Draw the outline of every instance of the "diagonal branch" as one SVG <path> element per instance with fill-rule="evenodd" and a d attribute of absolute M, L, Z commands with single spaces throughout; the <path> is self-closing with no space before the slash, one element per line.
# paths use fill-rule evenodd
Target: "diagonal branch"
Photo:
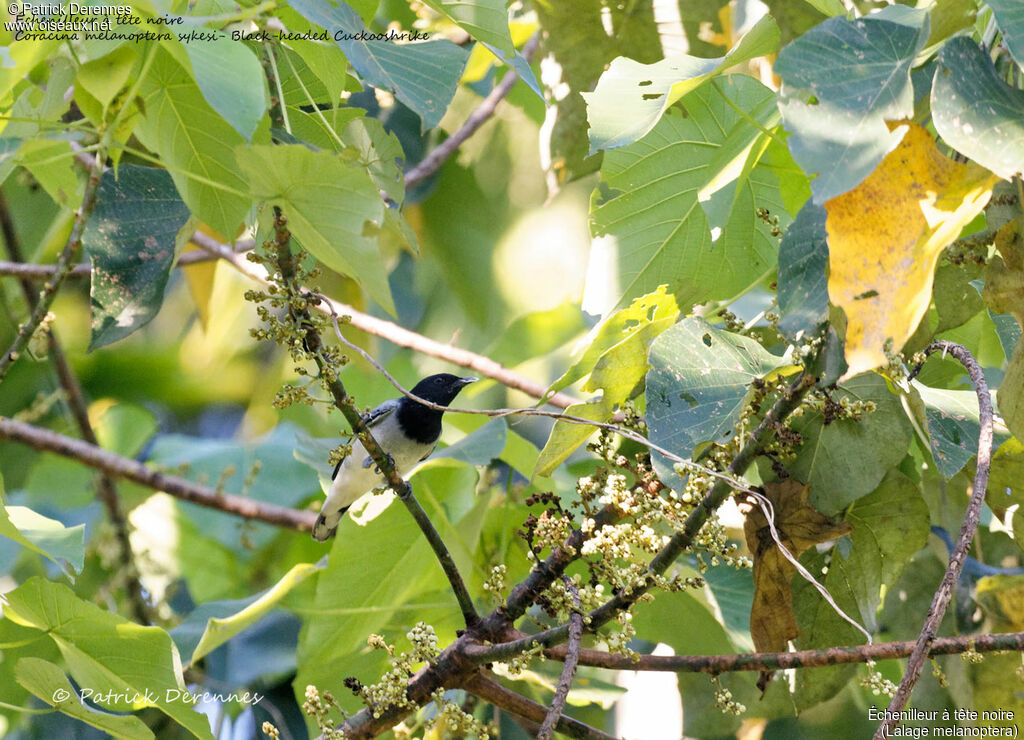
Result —
<path fill-rule="evenodd" d="M 934 596 L 915 648 L 908 661 L 904 675 L 882 723 L 874 735 L 875 740 L 890 736 L 898 723 L 901 710 L 905 707 L 929 653 L 929 646 L 934 640 L 961 573 L 968 548 L 975 535 L 985 497 L 990 467 L 993 437 L 993 407 L 983 370 L 969 351 L 961 345 L 942 340 L 931 343 L 925 350 L 926 356 L 938 351 L 952 355 L 966 368 L 978 397 L 980 426 L 975 474 L 972 484 L 972 493 L 967 508 L 964 521 L 941 583 Z M 920 365 L 910 376 L 916 375 Z"/>
<path fill-rule="evenodd" d="M 494 114 L 499 102 L 505 98 L 519 79 L 519 75 L 511 67 L 502 79 L 471 114 L 459 129 L 434 149 L 405 174 L 405 186 L 408 191 L 435 173 L 447 159 Z M 531 37 L 522 49 L 522 57 L 528 61 L 531 59 L 539 43 L 539 33 Z"/>
<path fill-rule="evenodd" d="M 311 531 L 316 516 L 311 511 L 302 511 L 221 492 L 177 476 L 162 472 L 130 458 L 126 458 L 85 442 L 16 420 L 0 417 L 0 440 L 15 441 L 40 450 L 58 454 L 118 478 L 126 479 L 186 501 L 242 517 L 302 531 Z"/>
<path fill-rule="evenodd" d="M 300 301 L 302 308 L 296 308 L 291 300 L 287 306 L 296 325 L 304 330 L 304 345 L 313 356 L 321 375 L 334 399 L 335 406 L 340 410 L 383 476 L 413 517 L 430 545 L 447 577 L 463 615 L 467 628 L 481 621 L 464 582 L 446 545 L 413 493 L 411 485 L 398 473 L 393 460 L 378 444 L 367 427 L 353 400 L 348 394 L 336 371 L 324 357 L 322 339 L 311 322 L 306 303 L 300 294 L 295 277 L 296 272 L 290 249 L 290 233 L 287 228 L 287 222 L 279 208 L 275 207 L 275 244 L 278 267 L 281 273 L 283 285 L 288 295 Z"/>
<path fill-rule="evenodd" d="M 126 581 L 126 589 L 133 616 L 144 625 L 150 621 L 150 612 L 133 558 L 126 518 L 123 513 L 113 477 L 103 472 L 97 481 L 97 494 L 106 510 L 118 543 L 121 564 Z M 65 392 L 69 409 L 83 439 L 94 446 L 99 444 L 88 415 L 88 407 L 79 381 L 68 361 L 55 329 L 51 328 L 48 333 L 49 355 L 61 385 Z M 0 228 L 9 254 L 16 264 L 23 264 L 23 255 L 11 213 L 4 195 L 0 189 Z M 35 309 L 39 299 L 29 279 L 21 278 L 20 283 L 29 309 Z"/>
<path fill-rule="evenodd" d="M 549 710 L 536 736 L 537 740 L 550 740 L 564 708 L 580 655 L 583 625 L 582 613 L 574 610 L 569 617 L 569 638 L 565 653 L 564 664 Z M 563 580 L 572 598 L 574 609 L 579 610 L 580 600 L 578 590 L 569 578 L 563 576 Z"/>
<path fill-rule="evenodd" d="M 506 688 L 477 672 L 460 683 L 459 687 L 508 712 L 535 722 L 541 722 L 546 716 L 545 708 L 513 691 Z M 583 740 L 614 740 L 614 737 L 570 717 L 560 715 L 555 726 L 558 731 L 566 736 Z"/>
<path fill-rule="evenodd" d="M 90 170 L 81 205 L 76 214 L 69 238 L 58 259 L 54 276 L 47 281 L 29 318 L 21 327 L 11 347 L 0 358 L 0 381 L 2 381 L 11 366 L 24 350 L 29 340 L 47 315 L 60 286 L 73 266 L 72 259 L 80 247 L 86 224 L 95 205 L 101 176 L 104 168 L 102 156 L 96 156 Z"/>

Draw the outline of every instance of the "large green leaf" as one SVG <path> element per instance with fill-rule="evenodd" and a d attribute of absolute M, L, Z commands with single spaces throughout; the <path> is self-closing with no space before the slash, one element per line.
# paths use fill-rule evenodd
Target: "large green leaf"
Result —
<path fill-rule="evenodd" d="M 193 704 L 180 697 L 189 695 L 184 685 L 178 655 L 169 635 L 159 627 L 143 627 L 80 599 L 67 587 L 35 576 L 5 596 L 4 616 L 19 624 L 44 631 L 57 644 L 76 683 L 83 689 L 90 689 L 96 702 L 106 708 L 121 711 L 131 711 L 154 705 L 198 738 L 212 738 L 207 717 L 194 711 Z"/>
<path fill-rule="evenodd" d="M 327 152 L 314 152 L 301 145 L 238 147 L 239 165 L 249 178 L 249 186 L 255 198 L 279 205 L 287 218 L 290 231 L 305 248 L 328 267 L 358 280 L 378 303 L 393 313 L 394 309 L 383 258 L 374 240 L 363 235 L 367 224 L 378 227 L 382 223 L 384 206 L 376 185 L 364 168 Z"/>
<path fill-rule="evenodd" d="M 405 44 L 384 43 L 371 37 L 375 34 L 368 30 L 359 16 L 351 7 L 341 0 L 335 6 L 331 1 L 295 0 L 290 5 L 308 20 L 334 33 L 339 30 L 343 35 L 337 37 L 337 43 L 365 83 L 394 93 L 397 98 L 420 116 L 424 129 L 436 128 L 452 98 L 468 57 L 467 51 L 447 40 Z M 364 40 L 366 34 L 372 38 Z"/>
<path fill-rule="evenodd" d="M 962 391 L 928 387 L 915 380 L 912 385 L 919 395 L 924 406 L 929 440 L 934 460 L 939 473 L 946 479 L 951 478 L 965 466 L 977 453 L 980 428 L 977 394 L 973 391 Z M 1008 434 L 996 431 L 993 443 L 993 452 L 1008 438 Z"/>
<path fill-rule="evenodd" d="M 805 172 L 818 177 L 811 183 L 816 204 L 848 191 L 861 182 L 902 139 L 906 127 L 889 130 L 885 122 L 911 118 L 914 104 L 910 72 L 914 59 L 928 37 L 927 22 L 918 28 L 868 17 L 852 21 L 835 16 L 802 35 L 781 51 L 773 69 L 783 79 L 781 109 L 793 155 Z"/>
<path fill-rule="evenodd" d="M 824 208 L 808 200 L 785 233 L 780 244 L 778 266 L 778 305 L 780 314 L 779 331 L 791 341 L 796 341 L 800 337 L 809 337 L 828 316 L 828 294 L 827 285 L 828 251 L 826 225 L 827 214 Z"/>
<path fill-rule="evenodd" d="M 212 32 L 215 38 L 198 43 L 185 43 L 184 47 L 197 83 L 205 99 L 241 136 L 250 141 L 269 104 L 266 86 L 266 78 L 260 61 L 247 45 L 233 40 L 226 33 Z"/>
<path fill-rule="evenodd" d="M 910 558 L 926 543 L 929 524 L 928 508 L 917 486 L 901 473 L 891 470 L 874 492 L 854 502 L 845 520 L 853 526 L 853 533 L 833 548 L 823 585 L 846 613 L 872 633 L 877 630 L 877 614 L 881 604 L 882 588 L 896 582 Z M 794 577 L 793 608 L 801 633 L 796 643 L 800 649 L 822 648 L 840 644 L 858 644 L 864 641 L 863 635 L 841 617 L 799 573 Z M 836 693 L 856 670 L 851 666 L 808 672 L 798 671 L 796 701 L 800 708 L 812 706 Z M 820 569 L 810 568 L 812 573 L 819 573 Z"/>
<path fill-rule="evenodd" d="M 38 698 L 67 715 L 106 732 L 109 736 L 123 740 L 142 740 L 155 737 L 153 733 L 138 717 L 105 713 L 92 708 L 82 702 L 61 668 L 50 662 L 36 657 L 23 657 L 18 660 L 15 669 L 15 676 L 19 684 Z"/>
<path fill-rule="evenodd" d="M 477 40 L 495 47 L 508 54 L 513 54 L 515 50 L 510 34 L 508 22 L 508 13 L 505 0 L 424 0 L 425 4 L 451 19 Z"/>
<path fill-rule="evenodd" d="M 651 131 L 668 108 L 713 75 L 753 58 L 775 52 L 779 41 L 779 31 L 773 19 L 766 15 L 752 27 L 725 57 L 708 59 L 682 54 L 671 56 L 652 64 L 643 64 L 625 56 L 616 58 L 601 77 L 594 92 L 582 94 L 587 103 L 587 118 L 590 125 L 590 154 L 599 150 L 620 147 L 635 142 Z"/>
<path fill-rule="evenodd" d="M 545 445 L 537 459 L 532 476 L 548 476 L 596 431 L 596 427 L 587 425 L 562 421 L 556 421 Z M 568 415 L 601 422 L 609 421 L 614 410 L 601 399 L 595 401 L 572 404 L 564 411 Z"/>
<path fill-rule="evenodd" d="M 711 441 L 723 442 L 734 434 L 733 427 L 744 404 L 752 380 L 763 377 L 783 364 L 781 358 L 772 355 L 752 339 L 713 328 L 702 319 L 690 317 L 680 322 L 657 338 L 651 347 L 650 358 L 651 369 L 647 376 L 646 403 L 649 438 L 660 446 L 684 458 L 690 457 L 699 444 Z M 671 478 L 671 466 L 662 462 L 664 474 Z M 655 455 L 656 464 L 662 459 Z"/>
<path fill-rule="evenodd" d="M 204 603 L 192 611 L 185 620 L 170 632 L 185 665 L 191 665 L 265 616 L 293 589 L 314 573 L 326 567 L 326 557 L 317 564 L 303 563 L 293 566 L 275 585 L 261 593 L 245 599 L 220 601 Z"/>
<path fill-rule="evenodd" d="M 2 506 L 3 499 L 0 495 L 0 534 L 47 558 L 56 564 L 70 577 L 81 572 L 84 561 L 84 524 L 72 527 L 65 527 L 61 522 L 41 515 L 29 508 L 22 506 Z"/>
<path fill-rule="evenodd" d="M 792 421 L 791 426 L 804 439 L 795 459 L 785 466 L 793 476 L 811 486 L 810 499 L 816 508 L 827 515 L 833 515 L 841 511 L 851 502 L 869 493 L 877 487 L 889 469 L 898 463 L 906 454 L 912 435 L 912 428 L 903 411 L 898 397 L 890 391 L 884 379 L 871 372 L 856 377 L 841 386 L 834 398 L 838 403 L 844 396 L 852 401 L 871 401 L 877 406 L 874 412 L 864 414 L 859 421 L 851 419 L 838 419 L 826 424 L 822 413 L 806 413 Z"/>
<path fill-rule="evenodd" d="M 1007 179 L 1024 170 L 1024 93 L 1009 86 L 1000 78 L 987 54 L 968 38 L 960 37 L 949 41 L 940 52 L 932 88 L 931 106 L 934 123 L 937 131 L 950 146 L 995 173 Z"/>
<path fill-rule="evenodd" d="M 193 213 L 227 238 L 232 238 L 250 206 L 249 187 L 238 166 L 235 156 L 235 148 L 243 143 L 243 138 L 219 115 L 211 108 L 189 73 L 165 50 L 157 47 L 151 67 L 140 88 L 146 111 L 135 132 L 148 148 L 157 152 L 168 169 L 182 199 Z"/>
<path fill-rule="evenodd" d="M 665 114 L 651 132 L 634 144 L 605 152 L 601 183 L 592 205 L 593 232 L 599 246 L 611 250 L 618 262 L 618 288 L 606 303 L 615 308 L 666 283 L 684 311 L 697 301 L 734 296 L 761 278 L 776 260 L 777 241 L 756 214 L 757 207 L 767 208 L 785 227 L 789 217 L 780 200 L 778 178 L 767 161 L 760 161 L 733 185 L 717 190 L 706 203 L 698 203 L 698 192 L 714 179 L 717 152 L 736 127 L 756 128 L 734 108 L 752 109 L 774 94 L 751 77 L 737 75 L 693 90 Z"/>
<path fill-rule="evenodd" d="M 1024 70 L 1024 5 L 1016 0 L 986 0 L 986 4 L 991 8 L 1003 37 L 1003 42 L 1020 67 Z"/>
<path fill-rule="evenodd" d="M 124 338 L 151 320 L 161 308 L 164 291 L 174 261 L 176 234 L 189 218 L 189 209 L 178 196 L 170 175 L 163 169 L 126 164 L 116 170 L 108 170 L 103 175 L 94 212 L 87 225 L 82 244 L 92 263 L 91 301 L 92 305 L 90 351 Z"/>

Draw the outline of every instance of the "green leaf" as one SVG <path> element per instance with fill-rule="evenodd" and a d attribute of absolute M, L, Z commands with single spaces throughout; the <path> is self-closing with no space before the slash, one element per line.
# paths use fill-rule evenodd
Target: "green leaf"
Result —
<path fill-rule="evenodd" d="M 159 425 L 153 413 L 145 408 L 127 403 L 101 402 L 94 405 L 91 410 L 91 419 L 100 446 L 123 456 L 134 458 L 143 449 L 150 439 L 159 430 Z"/>
<path fill-rule="evenodd" d="M 59 48 L 62 42 L 55 40 L 29 38 L 11 42 L 8 46 L 0 47 L 3 52 L 0 65 L 0 98 L 6 98 L 18 83 L 25 79 L 30 71 L 40 62 L 49 57 Z"/>
<path fill-rule="evenodd" d="M 84 63 L 78 68 L 76 82 L 106 109 L 114 98 L 127 84 L 138 55 L 133 45 L 124 44 L 105 56 Z"/>
<path fill-rule="evenodd" d="M 531 477 L 548 476 L 596 431 L 596 427 L 587 425 L 562 421 L 556 421 L 546 443 L 537 460 Z M 603 400 L 599 400 L 580 403 L 570 405 L 564 412 L 568 415 L 603 422 L 609 421 L 613 411 Z"/>
<path fill-rule="evenodd" d="M 206 716 L 195 712 L 192 704 L 180 697 L 189 695 L 183 683 L 178 655 L 169 635 L 161 628 L 140 626 L 80 599 L 65 586 L 35 576 L 4 596 L 6 617 L 19 624 L 46 632 L 60 648 L 72 677 L 79 686 L 93 691 L 95 701 L 106 708 L 121 711 L 131 711 L 154 705 L 198 738 L 212 738 Z"/>
<path fill-rule="evenodd" d="M 493 460 L 500 456 L 506 445 L 506 440 L 508 429 L 507 422 L 503 419 L 497 418 L 487 422 L 474 432 L 468 435 L 454 444 L 437 451 L 428 460 L 453 459 L 475 466 L 488 465 Z"/>
<path fill-rule="evenodd" d="M 66 527 L 59 521 L 41 515 L 29 508 L 22 506 L 0 506 L 0 534 L 47 558 L 57 565 L 68 577 L 73 579 L 75 573 L 81 573 L 84 562 L 84 524 L 73 527 Z"/>
<path fill-rule="evenodd" d="M 1024 342 L 1018 342 L 1015 351 L 1010 359 L 1004 376 L 999 388 L 998 408 L 1010 432 L 1019 439 L 1024 437 Z"/>
<path fill-rule="evenodd" d="M 933 120 L 937 131 L 950 146 L 1000 176 L 1007 179 L 1024 170 L 1024 93 L 1009 86 L 1000 78 L 987 54 L 968 38 L 959 37 L 950 40 L 939 53 L 932 89 L 931 101 Z"/>
<path fill-rule="evenodd" d="M 821 207 L 808 200 L 783 236 L 780 244 L 778 268 L 778 303 L 780 316 L 779 331 L 793 343 L 813 334 L 821 323 L 828 319 L 828 298 L 827 283 L 828 251 L 826 225 L 827 212 Z"/>
<path fill-rule="evenodd" d="M 604 356 L 616 347 L 639 343 L 644 349 L 644 358 L 646 363 L 646 346 L 653 338 L 672 325 L 678 316 L 679 310 L 673 297 L 667 294 L 664 284 L 649 294 L 634 299 L 630 305 L 610 315 L 594 328 L 581 343 L 584 347 L 576 362 L 550 387 L 550 392 L 556 392 L 564 389 L 590 374 Z"/>
<path fill-rule="evenodd" d="M 590 153 L 634 143 L 650 132 L 667 109 L 712 76 L 738 64 L 775 51 L 779 42 L 779 31 L 772 18 L 766 14 L 739 41 L 725 57 L 708 59 L 682 54 L 671 56 L 653 64 L 643 64 L 624 56 L 614 60 L 600 79 L 594 92 L 582 94 L 587 103 L 587 118 L 590 125 Z"/>
<path fill-rule="evenodd" d="M 698 204 L 698 192 L 719 173 L 712 169 L 718 151 L 736 127 L 753 127 L 734 107 L 748 111 L 775 95 L 751 77 L 737 75 L 696 89 L 671 108 L 650 133 L 635 144 L 605 152 L 600 186 L 593 199 L 591 211 L 595 245 L 612 250 L 618 261 L 618 288 L 606 302 L 615 308 L 666 283 L 684 312 L 694 303 L 713 298 L 731 298 L 762 278 L 776 261 L 777 241 L 770 233 L 770 227 L 756 216 L 756 207 L 763 207 L 779 217 L 784 228 L 789 217 L 780 200 L 778 178 L 769 164 L 762 160 L 732 186 L 719 189 L 706 203 Z"/>
<path fill-rule="evenodd" d="M 279 205 L 287 218 L 290 231 L 308 251 L 328 267 L 358 280 L 376 301 L 393 314 L 394 309 L 383 258 L 374 241 L 364 235 L 365 225 L 381 226 L 384 206 L 375 183 L 361 166 L 350 164 L 327 152 L 313 152 L 301 145 L 238 147 L 239 165 L 249 178 L 249 186 L 255 198 Z"/>
<path fill-rule="evenodd" d="M 818 175 L 812 184 L 814 202 L 820 204 L 857 186 L 902 139 L 906 127 L 899 127 L 890 132 L 885 122 L 911 118 L 915 109 L 910 73 L 915 57 L 927 39 L 927 23 L 921 29 L 868 17 L 850 21 L 843 17 L 833 17 L 804 34 L 781 50 L 773 69 L 783 80 L 780 107 L 786 129 L 790 132 L 789 145 L 795 161 L 809 174 Z"/>
<path fill-rule="evenodd" d="M 38 138 L 25 140 L 18 151 L 17 161 L 29 171 L 57 204 L 69 210 L 75 209 L 80 205 L 83 191 L 75 167 L 73 153 L 68 142 Z"/>
<path fill-rule="evenodd" d="M 684 458 L 690 457 L 699 444 L 711 441 L 722 442 L 734 433 L 733 427 L 744 404 L 751 382 L 784 365 L 783 359 L 772 355 L 752 339 L 714 328 L 701 318 L 690 317 L 680 322 L 657 338 L 652 346 L 650 356 L 651 369 L 647 376 L 646 404 L 649 439 Z"/>
<path fill-rule="evenodd" d="M 514 54 L 515 50 L 509 30 L 507 10 L 505 0 L 424 0 L 426 5 L 449 18 L 461 27 L 475 39 L 495 47 L 508 54 Z"/>
<path fill-rule="evenodd" d="M 912 429 L 897 396 L 889 390 L 884 379 L 872 372 L 857 376 L 844 384 L 834 396 L 836 403 L 843 398 L 874 402 L 877 410 L 863 415 L 859 421 L 848 419 L 835 420 L 826 425 L 821 412 L 806 413 L 791 422 L 791 427 L 802 436 L 803 442 L 795 459 L 785 465 L 792 476 L 811 485 L 810 499 L 814 506 L 823 513 L 831 516 L 841 511 L 851 502 L 869 493 L 877 487 L 887 472 L 905 456 L 912 436 Z"/>
<path fill-rule="evenodd" d="M 891 586 L 900 576 L 911 557 L 926 543 L 929 525 L 928 508 L 917 486 L 900 472 L 890 471 L 875 491 L 855 502 L 846 516 L 846 521 L 853 526 L 846 555 L 842 546 L 833 547 L 823 585 L 847 614 L 871 632 L 875 632 L 883 587 Z M 793 609 L 802 634 L 796 641 L 799 649 L 823 648 L 839 644 L 861 644 L 864 640 L 863 635 L 839 616 L 812 585 L 798 575 L 793 580 Z M 801 709 L 812 706 L 833 695 L 846 683 L 855 670 L 852 666 L 812 672 L 798 671 L 796 701 Z M 812 573 L 819 574 L 820 568 L 808 567 Z"/>
<path fill-rule="evenodd" d="M 581 333 L 586 327 L 578 305 L 566 302 L 555 308 L 522 315 L 513 320 L 492 343 L 483 354 L 496 362 L 509 366 L 514 366 L 522 362 L 524 358 L 534 358 L 553 351 Z"/>
<path fill-rule="evenodd" d="M 155 317 L 162 304 L 164 291 L 174 261 L 176 234 L 189 218 L 189 210 L 176 193 L 171 176 L 163 169 L 124 164 L 117 171 L 107 170 L 102 177 L 96 205 L 83 237 L 83 246 L 92 263 L 91 301 L 92 307 L 90 351 L 127 337 Z"/>
<path fill-rule="evenodd" d="M 916 380 L 911 383 L 924 404 L 929 440 L 934 460 L 939 473 L 948 480 L 958 472 L 977 454 L 980 426 L 977 396 L 974 391 L 961 391 L 927 387 Z M 993 453 L 1010 435 L 996 431 L 993 443 Z"/>
<path fill-rule="evenodd" d="M 235 148 L 243 143 L 243 138 L 219 115 L 212 109 L 187 71 L 165 50 L 159 48 L 154 52 L 154 60 L 141 86 L 141 96 L 144 100 L 145 114 L 140 120 L 136 133 L 148 148 L 158 153 L 169 171 L 181 198 L 194 214 L 226 238 L 232 238 L 250 207 L 249 188 L 236 161 Z"/>
<path fill-rule="evenodd" d="M 259 594 L 245 599 L 216 601 L 202 604 L 193 610 L 183 622 L 171 630 L 170 634 L 186 666 L 191 665 L 265 616 L 293 589 L 314 573 L 326 567 L 326 557 L 316 564 L 304 563 L 293 566 L 275 585 Z"/>
<path fill-rule="evenodd" d="M 468 59 L 468 51 L 446 40 L 404 44 L 383 43 L 379 40 L 354 38 L 347 40 L 338 40 L 337 44 L 365 83 L 394 93 L 398 99 L 420 116 L 424 130 L 437 127 L 453 96 L 463 69 Z M 342 0 L 337 0 L 337 5 L 311 0 L 294 0 L 290 5 L 308 20 L 332 31 L 339 30 L 350 36 L 372 35 L 356 12 Z"/>
<path fill-rule="evenodd" d="M 986 0 L 986 4 L 991 8 L 1002 35 L 1002 41 L 1020 67 L 1024 70 L 1024 6 L 1016 0 Z"/>
<path fill-rule="evenodd" d="M 32 657 L 24 657 L 19 659 L 15 667 L 15 677 L 19 684 L 41 700 L 65 714 L 105 732 L 112 737 L 124 740 L 137 740 L 155 737 L 153 733 L 138 717 L 110 714 L 96 710 L 83 703 L 60 667 L 48 661 Z"/>
<path fill-rule="evenodd" d="M 222 117 L 247 141 L 251 141 L 258 124 L 267 110 L 269 102 L 263 68 L 258 58 L 246 44 L 233 41 L 226 33 L 216 33 L 216 39 L 184 45 L 196 82 L 206 101 Z"/>

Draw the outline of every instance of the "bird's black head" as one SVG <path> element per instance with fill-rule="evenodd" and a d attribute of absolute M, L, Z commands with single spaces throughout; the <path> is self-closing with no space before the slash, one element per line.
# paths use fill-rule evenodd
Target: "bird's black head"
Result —
<path fill-rule="evenodd" d="M 462 378 L 449 373 L 442 373 L 429 376 L 418 382 L 415 387 L 411 390 L 412 394 L 431 402 L 441 405 L 449 405 L 459 393 L 463 387 L 477 380 L 477 378 L 471 377 Z"/>
<path fill-rule="evenodd" d="M 441 430 L 442 411 L 427 407 L 408 397 L 404 397 L 399 400 L 398 420 L 407 436 L 421 443 L 432 444 L 438 440 Z M 429 376 L 421 380 L 410 392 L 427 401 L 440 405 L 449 405 L 464 386 L 478 379 L 471 377 L 463 378 L 446 373 Z"/>

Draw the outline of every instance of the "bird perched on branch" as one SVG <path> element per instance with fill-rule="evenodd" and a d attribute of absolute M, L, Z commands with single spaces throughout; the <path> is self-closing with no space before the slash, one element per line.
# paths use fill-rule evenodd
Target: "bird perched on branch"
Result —
<path fill-rule="evenodd" d="M 382 450 L 390 456 L 398 473 L 404 473 L 431 454 L 440 436 L 443 411 L 428 407 L 409 397 L 405 396 L 384 402 L 366 414 L 363 419 Z M 312 532 L 314 540 L 325 541 L 334 536 L 341 518 L 351 505 L 362 495 L 384 481 L 360 440 L 353 439 L 351 452 L 335 466 L 330 488 Z M 425 377 L 410 391 L 413 395 L 435 404 L 445 406 L 451 403 L 463 387 L 477 380 L 473 377 L 460 377 L 446 373 Z"/>

